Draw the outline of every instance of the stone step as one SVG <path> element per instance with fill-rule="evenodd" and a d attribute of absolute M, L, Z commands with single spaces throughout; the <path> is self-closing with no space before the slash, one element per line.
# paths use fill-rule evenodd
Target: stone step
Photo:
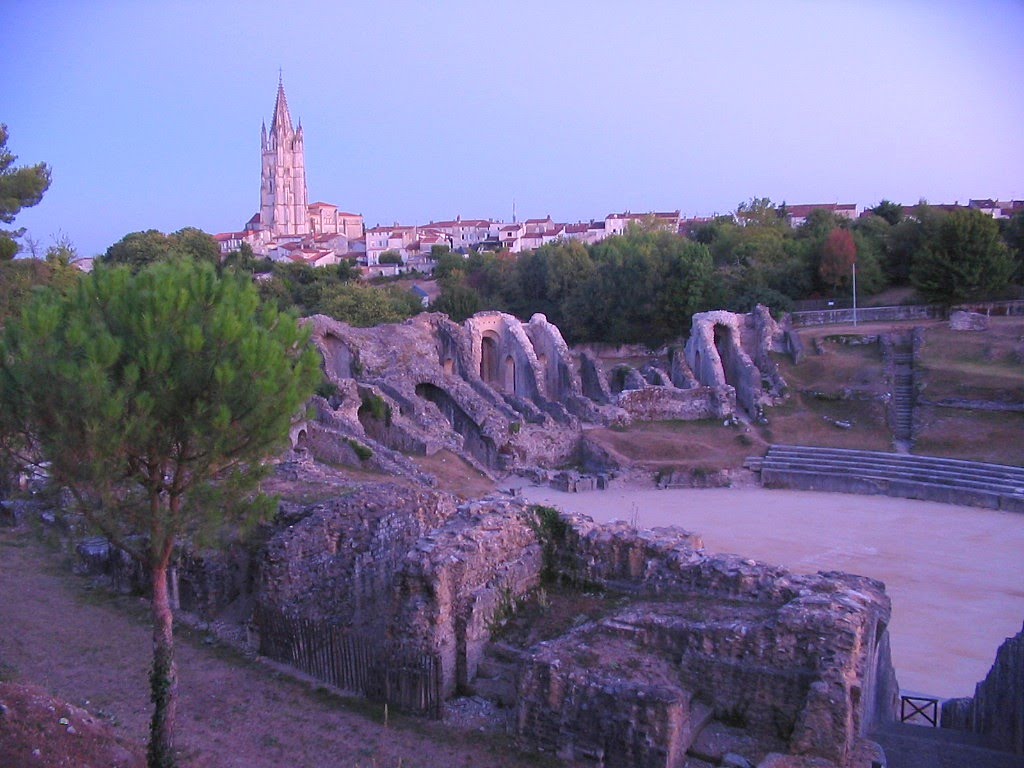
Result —
<path fill-rule="evenodd" d="M 876 463 L 895 463 L 908 468 L 932 468 L 959 469 L 974 474 L 1012 478 L 1024 485 L 1024 467 L 980 462 L 974 462 L 957 459 L 854 449 L 843 449 L 822 447 L 776 444 L 769 447 L 765 459 L 776 457 L 805 457 L 821 460 L 832 458 L 836 459 L 870 461 Z"/>
<path fill-rule="evenodd" d="M 982 484 L 964 484 L 938 481 L 933 479 L 911 478 L 867 472 L 844 473 L 834 472 L 823 469 L 765 467 L 762 471 L 762 481 L 767 484 L 777 483 L 781 477 L 807 475 L 843 478 L 863 485 L 867 493 L 888 493 L 891 489 L 906 486 L 928 486 L 937 491 L 941 489 L 961 492 L 966 494 L 973 493 L 990 496 L 994 498 L 1005 497 L 1009 499 L 1018 499 L 1024 501 L 1024 494 L 1015 494 L 998 487 Z M 994 506 L 994 504 L 985 504 L 982 506 Z"/>
<path fill-rule="evenodd" d="M 1024 468 L 1012 466 L 965 462 L 955 460 L 935 459 L 906 454 L 875 452 L 859 452 L 843 453 L 828 449 L 806 451 L 782 450 L 769 449 L 764 461 L 785 460 L 808 460 L 814 462 L 832 461 L 854 465 L 886 466 L 910 472 L 921 471 L 939 471 L 951 474 L 961 473 L 971 477 L 981 477 L 1008 481 L 1024 485 Z"/>
<path fill-rule="evenodd" d="M 919 470 L 912 473 L 893 468 L 868 464 L 844 463 L 829 461 L 790 461 L 767 459 L 762 466 L 762 472 L 807 471 L 822 474 L 845 475 L 867 480 L 890 481 L 906 481 L 939 485 L 1011 495 L 1019 494 L 1024 495 L 1024 486 L 1005 480 L 976 478 L 969 475 Z"/>
<path fill-rule="evenodd" d="M 879 494 L 897 497 L 927 500 L 950 504 L 1024 513 L 1024 494 L 1007 494 L 989 490 L 970 489 L 953 485 L 946 485 L 895 478 L 872 478 L 853 475 L 841 475 L 805 470 L 792 470 L 776 471 L 765 468 L 761 473 L 762 484 L 768 488 L 787 488 L 831 492 L 866 494 Z"/>
<path fill-rule="evenodd" d="M 845 457 L 826 454 L 805 456 L 803 455 L 781 454 L 772 451 L 763 459 L 762 466 L 795 466 L 813 468 L 831 467 L 840 470 L 870 470 L 910 476 L 927 475 L 974 481 L 981 481 L 1005 484 L 1012 489 L 1024 487 L 1024 473 L 1020 472 L 995 470 L 981 467 L 976 468 L 917 462 L 906 462 L 890 458 L 875 458 Z"/>

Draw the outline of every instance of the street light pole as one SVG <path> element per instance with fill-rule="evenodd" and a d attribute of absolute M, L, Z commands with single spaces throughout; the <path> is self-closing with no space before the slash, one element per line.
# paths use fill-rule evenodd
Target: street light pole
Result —
<path fill-rule="evenodd" d="M 853 262 L 852 269 L 853 304 L 853 324 L 855 328 L 857 325 L 857 311 L 856 288 L 856 261 Z"/>

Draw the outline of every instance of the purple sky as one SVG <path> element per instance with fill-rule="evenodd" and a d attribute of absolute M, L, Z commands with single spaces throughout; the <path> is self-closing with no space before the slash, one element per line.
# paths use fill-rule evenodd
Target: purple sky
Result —
<path fill-rule="evenodd" d="M 15 220 L 45 245 L 64 233 L 84 255 L 95 255 L 130 231 L 196 226 L 212 232 L 238 230 L 259 206 L 260 124 L 271 117 L 280 66 L 293 118 L 305 125 L 308 196 L 364 215 L 368 225 L 462 217 L 510 218 L 514 198 L 520 218 L 550 214 L 558 220 L 588 220 L 612 211 L 681 210 L 685 216 L 729 211 L 753 195 L 791 202 L 965 201 L 971 197 L 1024 198 L 1024 1 L 830 2 L 498 2 L 101 2 L 10 0 L 4 6 L 3 95 L 0 114 L 20 163 L 49 162 L 54 182 L 42 203 Z"/>

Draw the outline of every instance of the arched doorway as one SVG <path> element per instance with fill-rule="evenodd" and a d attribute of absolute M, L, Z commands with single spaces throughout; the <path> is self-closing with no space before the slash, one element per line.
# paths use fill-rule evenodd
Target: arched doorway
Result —
<path fill-rule="evenodd" d="M 481 341 L 480 377 L 486 383 L 495 386 L 499 384 L 498 355 L 498 340 L 496 334 L 489 332 L 484 334 Z"/>
<path fill-rule="evenodd" d="M 516 393 L 516 367 L 514 358 L 510 355 L 505 358 L 504 369 L 504 378 L 503 383 L 504 391 L 512 394 Z"/>

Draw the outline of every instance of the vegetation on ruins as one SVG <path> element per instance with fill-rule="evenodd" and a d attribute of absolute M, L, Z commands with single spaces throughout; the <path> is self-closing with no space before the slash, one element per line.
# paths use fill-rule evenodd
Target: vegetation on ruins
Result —
<path fill-rule="evenodd" d="M 319 357 L 294 319 L 262 304 L 251 281 L 235 276 L 218 276 L 213 266 L 179 258 L 139 269 L 100 267 L 63 294 L 51 289 L 39 292 L 5 328 L 0 350 L 0 437 L 5 448 L 48 472 L 55 485 L 69 489 L 83 515 L 111 540 L 145 566 L 151 575 L 154 655 L 150 689 L 154 704 L 149 755 L 150 766 L 172 766 L 177 683 L 167 577 L 176 544 L 186 538 L 217 535 L 253 519 L 269 507 L 251 492 L 263 473 L 261 461 L 285 440 L 291 421 L 320 379 Z"/>
<path fill-rule="evenodd" d="M 51 173 L 49 168 L 44 162 L 29 166 L 13 167 L 17 157 L 7 149 L 8 131 L 6 125 L 0 123 L 0 222 L 10 225 L 21 209 L 39 204 L 51 181 Z M 9 231 L 0 229 L 0 262 L 12 259 L 20 248 L 14 240 L 23 234 L 24 230 Z"/>
<path fill-rule="evenodd" d="M 536 505 L 531 508 L 534 516 L 530 523 L 543 549 L 543 564 L 541 574 L 542 581 L 547 584 L 555 584 L 564 576 L 560 556 L 566 545 L 570 527 L 556 508 L 542 505 Z"/>

